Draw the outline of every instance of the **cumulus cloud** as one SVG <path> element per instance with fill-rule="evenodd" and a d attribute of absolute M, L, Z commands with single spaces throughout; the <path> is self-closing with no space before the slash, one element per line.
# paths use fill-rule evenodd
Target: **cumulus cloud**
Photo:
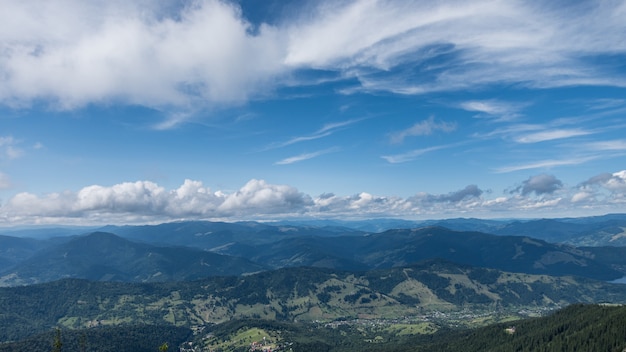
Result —
<path fill-rule="evenodd" d="M 314 206 L 309 209 L 310 216 L 327 217 L 340 217 L 349 218 L 385 216 L 405 216 L 418 211 L 411 202 L 400 197 L 395 197 L 377 196 L 366 192 L 362 192 L 351 196 L 340 196 L 330 193 L 325 193 L 314 199 Z"/>
<path fill-rule="evenodd" d="M 41 196 L 25 192 L 17 194 L 8 200 L 0 209 L 0 219 L 13 220 L 25 218 L 52 218 L 100 222 L 109 219 L 139 219 L 143 221 L 166 220 L 190 218 L 209 218 L 259 216 L 274 214 L 286 214 L 297 213 L 305 206 L 313 204 L 311 198 L 290 186 L 269 184 L 262 180 L 252 180 L 237 191 L 229 194 L 219 191 L 213 192 L 199 181 L 186 180 L 179 188 L 169 191 L 150 181 L 127 182 L 110 186 L 93 185 L 85 187 L 76 192 L 53 193 Z"/>
<path fill-rule="evenodd" d="M 331 218 L 354 219 L 385 217 L 410 218 L 433 218 L 466 216 L 479 217 L 505 217 L 558 216 L 569 215 L 579 212 L 583 214 L 626 211 L 626 170 L 596 176 L 574 187 L 568 188 L 554 176 L 544 174 L 531 177 L 513 191 L 501 196 L 490 198 L 490 193 L 475 185 L 469 185 L 459 190 L 441 194 L 419 192 L 406 198 L 395 196 L 376 195 L 366 192 L 345 196 L 329 192 L 314 197 L 301 192 L 293 186 L 272 184 L 262 180 L 252 179 L 236 191 L 229 192 L 212 190 L 196 180 L 186 180 L 179 187 L 169 190 L 150 181 L 127 182 L 109 186 L 94 185 L 85 187 L 75 192 L 67 191 L 40 195 L 24 192 L 16 194 L 0 206 L 0 225 L 33 224 L 106 224 L 149 223 L 191 219 L 208 220 L 262 220 L 296 218 Z M 0 182 L 4 182 L 1 173 Z"/>
<path fill-rule="evenodd" d="M 589 187 L 598 186 L 613 192 L 626 192 L 626 169 L 618 172 L 612 173 L 605 173 L 597 175 L 582 183 L 581 185 L 584 187 Z"/>
<path fill-rule="evenodd" d="M 113 209 L 120 212 L 135 213 L 147 212 L 150 213 L 161 213 L 166 203 L 166 198 L 165 189 L 152 182 L 146 181 L 139 181 L 132 183 L 129 182 L 115 185 L 111 187 L 107 187 L 96 185 L 86 187 L 80 190 L 76 196 L 76 201 L 73 208 L 77 211 L 96 211 L 100 209 Z"/>
<path fill-rule="evenodd" d="M 253 179 L 238 191 L 226 197 L 218 209 L 225 214 L 255 214 L 296 213 L 300 212 L 303 207 L 312 203 L 310 197 L 300 192 L 296 188 L 285 185 L 275 185 L 269 184 L 262 180 L 255 180 Z"/>
<path fill-rule="evenodd" d="M 429 197 L 431 201 L 436 202 L 458 202 L 470 198 L 477 198 L 481 196 L 484 192 L 476 185 L 467 185 L 464 189 L 443 195 L 438 195 Z"/>
<path fill-rule="evenodd" d="M 0 21 L 5 24 L 0 35 L 0 75 L 1 79 L 0 100 L 6 104 L 20 106 L 41 98 L 50 99 L 58 108 L 69 109 L 95 102 L 117 101 L 159 108 L 170 106 L 188 107 L 193 103 L 228 103 L 244 101 L 252 95 L 259 93 L 267 80 L 281 73 L 281 59 L 284 55 L 277 32 L 271 27 L 262 25 L 251 35 L 251 25 L 241 17 L 241 12 L 234 4 L 215 0 L 189 2 L 184 8 L 166 8 L 158 1 L 141 1 L 136 4 L 118 1 L 103 1 L 87 2 L 68 0 L 55 0 L 44 3 L 29 0 L 22 2 L 4 1 Z"/>
<path fill-rule="evenodd" d="M 396 132 L 391 134 L 390 137 L 391 142 L 395 144 L 403 142 L 405 138 L 409 137 L 429 135 L 435 132 L 435 131 L 450 132 L 455 130 L 457 126 L 456 123 L 447 122 L 443 121 L 435 121 L 434 117 L 432 116 L 425 120 L 421 121 L 406 129 L 401 131 Z"/>
<path fill-rule="evenodd" d="M 575 203 L 586 204 L 605 204 L 606 207 L 615 207 L 626 202 L 626 170 L 622 170 L 614 173 L 604 173 L 596 175 L 581 183 L 576 188 L 576 192 L 572 197 L 571 201 Z"/>
<path fill-rule="evenodd" d="M 542 174 L 533 176 L 523 182 L 521 186 L 517 187 L 513 192 L 518 192 L 525 196 L 534 193 L 537 195 L 551 194 L 563 187 L 562 181 L 558 180 L 555 176 L 546 174 Z"/>

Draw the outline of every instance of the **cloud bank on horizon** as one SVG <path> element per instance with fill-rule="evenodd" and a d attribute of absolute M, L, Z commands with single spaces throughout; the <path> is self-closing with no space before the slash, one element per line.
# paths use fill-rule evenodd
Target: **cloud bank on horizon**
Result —
<path fill-rule="evenodd" d="M 326 1 L 156 1 L 0 0 L 0 123 L 0 224 L 138 222 L 195 218 L 210 219 L 264 219 L 286 217 L 414 217 L 578 215 L 626 211 L 626 64 L 626 1 L 397 1 L 375 0 Z M 218 184 L 223 190 L 213 191 L 202 184 Z"/>
<path fill-rule="evenodd" d="M 150 223 L 185 219 L 236 220 L 272 220 L 290 218 L 332 218 L 351 219 L 385 217 L 432 219 L 454 216 L 489 217 L 507 216 L 514 210 L 524 214 L 529 210 L 537 210 L 546 214 L 558 214 L 560 209 L 570 209 L 574 206 L 607 212 L 626 201 L 626 169 L 612 174 L 601 174 L 574 186 L 566 187 L 553 175 L 539 174 L 524 181 L 505 196 L 489 199 L 483 196 L 487 192 L 476 185 L 469 185 L 462 189 L 445 194 L 420 193 L 407 198 L 378 196 L 363 192 L 350 196 L 340 196 L 330 193 L 313 196 L 304 193 L 291 186 L 270 184 L 262 180 L 252 179 L 235 192 L 213 191 L 199 181 L 187 180 L 176 189 L 168 190 L 150 181 L 128 182 L 107 187 L 96 185 L 85 187 L 76 192 L 57 193 L 40 196 L 28 193 L 20 193 L 11 198 L 2 208 L 0 224 L 43 224 L 50 223 L 73 224 Z"/>

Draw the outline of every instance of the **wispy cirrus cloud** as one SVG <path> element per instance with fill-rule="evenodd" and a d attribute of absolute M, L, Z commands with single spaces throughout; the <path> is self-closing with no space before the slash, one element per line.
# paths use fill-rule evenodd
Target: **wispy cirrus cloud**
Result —
<path fill-rule="evenodd" d="M 590 150 L 601 151 L 626 151 L 626 140 L 615 140 L 599 141 L 595 142 L 585 143 L 585 148 Z"/>
<path fill-rule="evenodd" d="M 510 121 L 519 117 L 520 115 L 519 111 L 523 109 L 527 104 L 515 103 L 497 100 L 476 100 L 472 101 L 463 102 L 459 105 L 463 110 L 480 113 L 477 117 L 488 117 L 496 119 L 498 121 Z"/>
<path fill-rule="evenodd" d="M 440 150 L 454 147 L 459 144 L 450 144 L 448 145 L 442 145 L 429 147 L 425 148 L 415 149 L 407 152 L 391 155 L 381 156 L 381 158 L 392 164 L 408 162 L 414 160 L 422 155 Z"/>
<path fill-rule="evenodd" d="M 613 3 L 587 5 L 569 3 L 565 12 L 561 6 L 531 4 L 521 1 L 493 2 L 443 2 L 436 5 L 419 2 L 394 6 L 398 3 L 377 1 L 356 1 L 343 6 L 326 7 L 323 16 L 314 17 L 313 24 L 300 29 L 299 42 L 292 46 L 288 58 L 289 62 L 326 67 L 341 65 L 351 68 L 351 73 L 360 80 L 362 86 L 352 89 L 367 91 L 385 90 L 401 94 L 415 94 L 472 88 L 485 85 L 514 83 L 534 88 L 601 84 L 625 86 L 624 77 L 618 73 L 617 67 L 588 71 L 594 64 L 584 57 L 625 52 L 625 44 L 613 44 L 625 27 L 615 19 L 615 13 L 623 13 L 623 6 Z M 613 38 L 597 35 L 610 28 L 616 31 Z M 331 41 L 320 39 L 331 37 L 330 32 L 345 34 L 332 37 Z M 596 28 L 598 32 L 584 30 L 585 26 Z M 371 26 L 371 23 L 388 23 L 384 26 Z M 386 70 L 389 74 L 382 74 L 375 69 Z M 598 41 L 607 44 L 604 50 Z"/>
<path fill-rule="evenodd" d="M 294 137 L 284 142 L 269 145 L 263 149 L 264 151 L 274 149 L 282 148 L 291 145 L 299 143 L 308 141 L 315 140 L 329 136 L 339 131 L 348 126 L 362 121 L 362 119 L 352 119 L 350 120 L 340 121 L 326 124 L 316 131 L 310 135 Z"/>
<path fill-rule="evenodd" d="M 578 157 L 566 159 L 557 159 L 543 160 L 529 163 L 514 165 L 506 166 L 494 169 L 495 173 L 507 173 L 517 171 L 535 169 L 547 168 L 551 168 L 561 166 L 576 165 L 583 164 L 590 161 L 600 158 L 600 156 L 587 156 L 585 157 Z"/>
<path fill-rule="evenodd" d="M 199 0 L 182 6 L 177 2 L 142 1 L 138 2 L 108 1 L 50 0 L 43 5 L 35 0 L 3 3 L 0 23 L 5 24 L 0 32 L 0 104 L 16 107 L 26 107 L 43 100 L 58 109 L 76 109 L 92 104 L 106 104 L 112 101 L 171 112 L 177 117 L 160 125 L 167 129 L 181 122 L 179 113 L 232 104 L 243 104 L 251 99 L 269 96 L 277 88 L 295 84 L 310 84 L 320 78 L 316 74 L 294 83 L 293 74 L 300 71 L 335 72 L 340 79 L 356 81 L 351 91 L 388 91 L 400 94 L 416 94 L 458 90 L 497 84 L 508 84 L 536 88 L 584 85 L 626 86 L 626 78 L 619 68 L 592 58 L 626 55 L 626 45 L 622 39 L 626 26 L 624 4 L 610 1 L 600 2 L 541 3 L 522 1 L 479 1 L 404 2 L 365 0 L 317 2 L 306 11 L 307 15 L 279 18 L 271 23 L 250 23 L 236 3 L 213 0 Z M 498 113 L 494 101 L 465 106 L 484 113 Z"/>
<path fill-rule="evenodd" d="M 339 148 L 335 147 L 334 148 L 330 148 L 323 150 L 318 151 L 309 153 L 305 153 L 283 159 L 274 163 L 276 165 L 286 165 L 295 163 L 307 160 L 318 157 L 322 155 L 330 153 L 339 151 Z"/>
<path fill-rule="evenodd" d="M 626 106 L 626 99 L 609 99 L 605 98 L 603 99 L 596 99 L 584 101 L 587 109 L 591 111 L 602 110 L 608 110 L 610 111 L 618 109 L 620 110 Z"/>
<path fill-rule="evenodd" d="M 590 135 L 596 132 L 580 129 L 554 129 L 552 130 L 546 130 L 517 136 L 514 140 L 519 143 L 536 143 L 560 139 L 564 139 L 581 136 Z"/>
<path fill-rule="evenodd" d="M 396 132 L 390 134 L 390 139 L 391 143 L 396 144 L 402 143 L 407 137 L 422 136 L 431 134 L 437 131 L 447 132 L 451 132 L 457 129 L 457 124 L 453 122 L 440 121 L 436 121 L 434 117 L 430 116 L 429 118 L 416 123 L 412 126 L 404 130 Z"/>

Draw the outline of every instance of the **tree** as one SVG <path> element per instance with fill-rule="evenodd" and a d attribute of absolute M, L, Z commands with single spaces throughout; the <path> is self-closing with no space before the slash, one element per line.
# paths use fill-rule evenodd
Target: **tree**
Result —
<path fill-rule="evenodd" d="M 61 332 L 60 328 L 56 328 L 56 331 L 53 343 L 53 347 L 52 352 L 61 352 L 62 345 L 61 336 Z"/>
<path fill-rule="evenodd" d="M 169 346 L 167 342 L 164 342 L 159 348 L 159 352 L 167 352 L 169 348 Z"/>

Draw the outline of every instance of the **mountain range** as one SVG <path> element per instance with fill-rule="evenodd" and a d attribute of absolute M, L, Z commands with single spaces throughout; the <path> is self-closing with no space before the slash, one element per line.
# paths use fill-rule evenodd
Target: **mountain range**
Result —
<path fill-rule="evenodd" d="M 431 226 L 438 226 L 460 231 L 474 231 L 500 235 L 525 236 L 544 240 L 548 242 L 559 243 L 564 243 L 576 246 L 626 246 L 626 214 L 606 214 L 608 215 L 587 217 L 548 219 L 496 219 L 456 218 L 452 219 L 417 221 L 411 221 L 399 219 L 382 219 L 358 221 L 319 220 L 309 221 L 298 221 L 278 222 L 282 224 L 316 226 L 329 226 L 344 227 L 366 232 L 382 232 L 393 229 L 407 229 Z"/>
<path fill-rule="evenodd" d="M 267 268 L 242 258 L 222 255 L 215 253 L 187 247 L 162 247 L 129 241 L 113 234 L 102 232 L 95 232 L 89 234 L 72 237 L 66 241 L 45 248 L 0 274 L 0 284 L 6 286 L 22 285 L 53 281 L 65 278 L 80 278 L 97 281 L 151 282 L 156 281 L 184 281 L 219 275 L 238 275 L 266 270 Z"/>
<path fill-rule="evenodd" d="M 575 303 L 599 303 L 626 304 L 626 285 L 606 282 L 626 277 L 626 247 L 619 246 L 626 223 L 626 215 L 573 219 L 503 220 L 454 219 L 422 222 L 388 219 L 378 223 L 329 221 L 272 223 L 187 221 L 138 226 L 109 226 L 94 228 L 9 229 L 0 234 L 0 328 L 0 342 L 23 339 L 56 327 L 75 329 L 128 325 L 133 332 L 138 323 L 157 328 L 173 326 L 197 330 L 228 321 L 255 319 L 289 322 L 339 322 L 354 319 L 395 321 L 401 317 L 421 320 L 419 326 L 431 333 L 445 327 L 484 325 L 489 322 L 512 320 L 531 314 L 541 314 Z"/>
<path fill-rule="evenodd" d="M 626 259 L 618 255 L 620 247 L 587 248 L 578 248 L 567 245 L 550 243 L 529 237 L 492 235 L 478 232 L 455 231 L 440 227 L 392 230 L 373 234 L 323 230 L 320 236 L 310 234 L 313 229 L 255 228 L 253 232 L 225 230 L 189 236 L 182 235 L 174 242 L 185 242 L 188 246 L 165 244 L 159 245 L 133 241 L 108 232 L 95 232 L 83 235 L 47 240 L 47 244 L 29 239 L 4 237 L 3 262 L 12 263 L 0 271 L 0 286 L 10 286 L 46 282 L 66 278 L 80 278 L 99 281 L 147 282 L 160 281 L 187 281 L 212 276 L 238 275 L 272 269 L 304 266 L 353 271 L 398 267 L 429 259 L 439 258 L 466 265 L 533 274 L 581 276 L 599 280 L 613 280 L 625 276 Z M 182 228 L 197 231 L 198 224 L 185 224 Z M 164 242 L 166 236 L 158 236 L 154 240 L 158 243 Z M 148 237 L 136 235 L 139 231 L 133 235 L 146 241 Z M 178 230 L 182 224 L 175 224 Z M 25 256 L 20 261 L 19 254 Z M 179 235 L 174 232 L 170 237 Z"/>

